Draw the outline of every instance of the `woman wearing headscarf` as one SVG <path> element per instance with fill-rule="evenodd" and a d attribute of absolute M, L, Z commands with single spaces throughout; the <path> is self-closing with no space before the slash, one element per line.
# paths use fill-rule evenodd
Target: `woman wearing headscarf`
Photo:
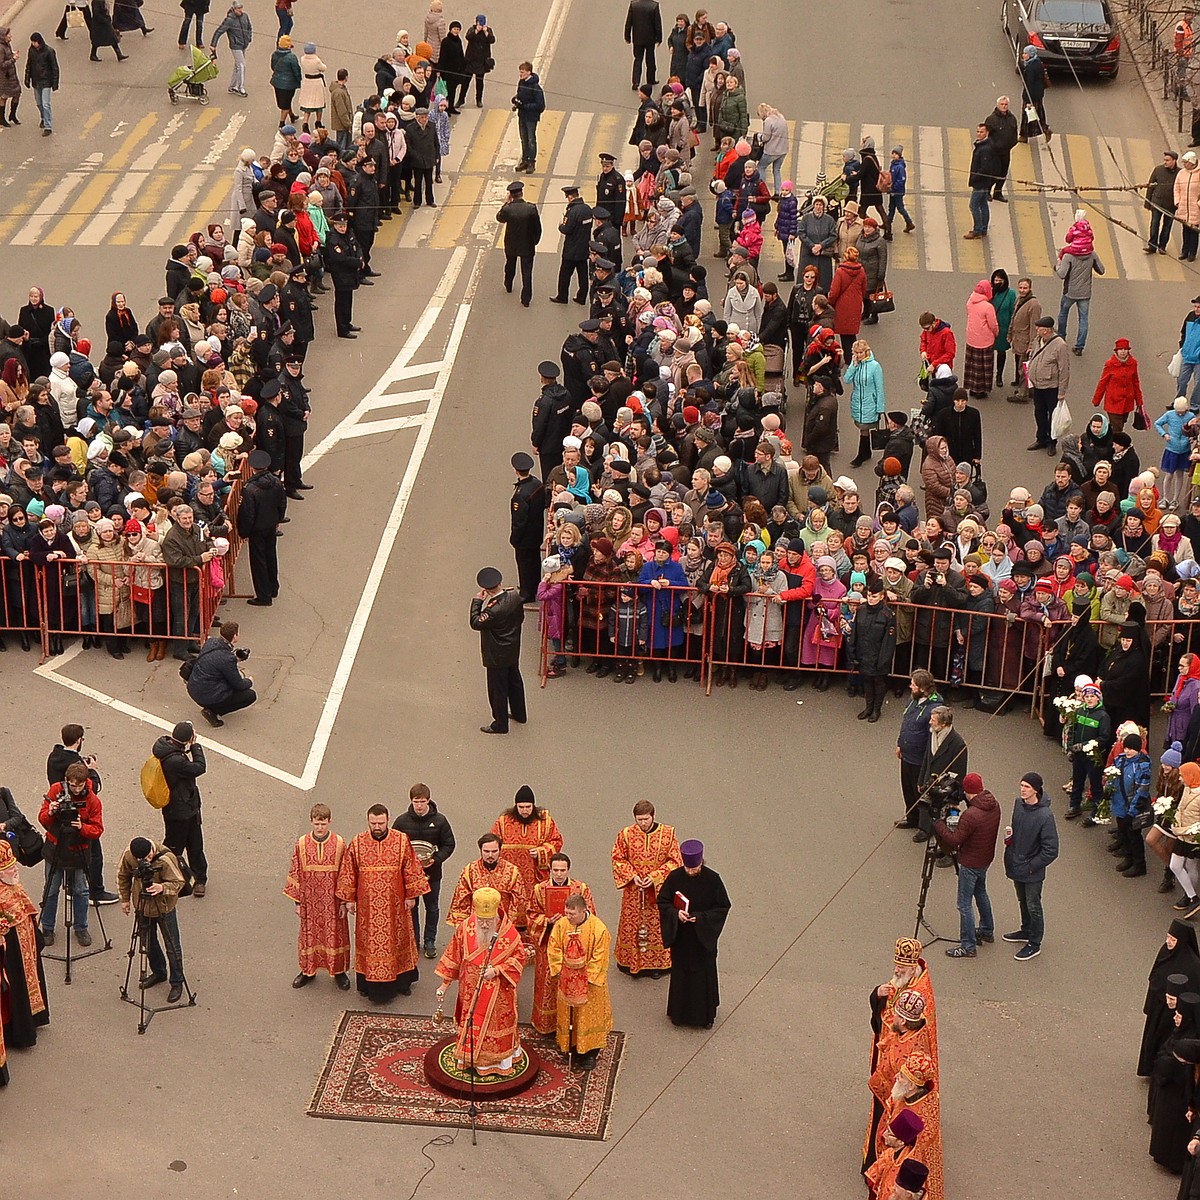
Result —
<path fill-rule="evenodd" d="M 982 279 L 975 286 L 967 301 L 966 310 L 966 346 L 963 385 L 973 399 L 985 399 L 991 391 L 994 371 L 994 346 L 1000 330 L 996 311 L 992 304 L 993 292 L 992 283 Z"/>
<path fill-rule="evenodd" d="M 1102 687 L 1105 707 L 1115 725 L 1126 720 L 1132 720 L 1142 727 L 1149 725 L 1149 660 L 1147 650 L 1143 643 L 1148 641 L 1145 633 L 1134 620 L 1128 620 L 1120 626 L 1117 643 L 1107 657 L 1102 670 Z"/>
<path fill-rule="evenodd" d="M 1187 1147 L 1192 1138 L 1193 1123 L 1188 1114 L 1193 1113 L 1200 1082 L 1200 995 L 1191 990 L 1180 993 L 1177 998 L 1172 1028 L 1154 1060 L 1149 1100 L 1151 1131 L 1149 1153 L 1156 1163 L 1176 1174 L 1181 1174 L 1189 1157 Z"/>
<path fill-rule="evenodd" d="M 1174 1008 L 1167 1003 L 1168 975 L 1182 975 L 1188 978 L 1188 986 L 1176 985 L 1185 992 L 1200 986 L 1200 952 L 1195 927 L 1178 918 L 1171 921 L 1164 943 L 1160 948 L 1149 973 L 1147 992 L 1143 1008 L 1145 1019 L 1137 1066 L 1137 1076 L 1150 1077 L 1157 1052 L 1174 1031 Z"/>
<path fill-rule="evenodd" d="M 835 667 L 842 642 L 840 601 L 846 594 L 846 587 L 837 576 L 836 560 L 827 554 L 816 558 L 817 578 L 814 585 L 813 598 L 802 635 L 800 661 L 802 665 L 825 668 L 814 677 L 814 688 L 818 691 L 828 691 L 831 681 L 827 671 Z"/>
<path fill-rule="evenodd" d="M 36 529 L 22 508 L 13 504 L 9 509 L 7 519 L 0 527 L 0 552 L 3 556 L 4 591 L 6 626 L 11 629 L 19 629 L 22 650 L 30 650 L 29 628 L 36 629 L 38 623 L 36 590 L 29 552 L 32 539 L 37 536 Z M 0 646 L 4 638 L 0 635 Z"/>
<path fill-rule="evenodd" d="M 131 629 L 129 582 L 127 575 L 125 547 L 117 534 L 114 522 L 106 517 L 94 524 L 95 539 L 86 552 L 87 571 L 95 586 L 95 599 L 99 633 L 111 635 Z M 105 639 L 107 651 L 114 658 L 122 659 L 125 655 L 125 641 L 119 636 L 110 636 Z"/>
<path fill-rule="evenodd" d="M 927 516 L 940 517 L 944 512 L 954 485 L 955 464 L 949 455 L 946 439 L 937 434 L 927 438 L 925 447 L 926 457 L 921 466 L 922 483 L 925 490 L 925 511 Z"/>
<path fill-rule="evenodd" d="M 759 550 L 757 563 L 750 573 L 753 590 L 747 595 L 745 617 L 745 636 L 747 648 L 747 661 L 757 668 L 749 686 L 756 690 L 766 690 L 769 680 L 767 667 L 778 665 L 784 630 L 784 604 L 779 597 L 787 587 L 786 575 L 776 566 L 776 553 L 765 548 Z M 752 544 L 762 547 L 761 541 Z"/>
<path fill-rule="evenodd" d="M 713 683 L 717 686 L 737 687 L 737 667 L 731 659 L 735 654 L 740 659 L 742 634 L 744 626 L 744 598 L 751 589 L 751 580 L 746 567 L 738 560 L 735 545 L 723 540 L 716 548 L 715 561 L 697 585 L 700 591 L 710 597 L 709 603 L 713 612 L 713 661 L 718 664 L 715 669 Z"/>
<path fill-rule="evenodd" d="M 991 303 L 997 319 L 998 329 L 993 349 L 995 353 L 995 386 L 997 390 L 1002 389 L 1007 353 L 1012 347 L 1008 339 L 1008 335 L 1016 303 L 1016 293 L 1011 287 L 1007 272 L 998 268 L 992 271 L 991 280 L 992 294 Z M 1014 355 L 1019 367 L 1019 356 Z"/>
<path fill-rule="evenodd" d="M 29 289 L 28 301 L 19 311 L 17 324 L 27 332 L 29 338 L 24 345 L 23 350 L 31 379 L 50 375 L 50 337 L 54 322 L 54 308 L 46 303 L 43 290 L 35 286 Z"/>
<path fill-rule="evenodd" d="M 820 292 L 827 294 L 833 278 L 837 243 L 837 221 L 828 212 L 825 198 L 817 195 L 813 200 L 811 209 L 798 219 L 796 236 L 801 246 L 799 265 L 802 271 L 809 265 L 817 267 Z"/>
<path fill-rule="evenodd" d="M 299 104 L 303 132 L 309 132 L 310 123 L 314 125 L 321 125 L 323 113 L 327 100 L 325 74 L 327 67 L 319 57 L 315 43 L 310 42 L 305 44 L 299 62 L 302 75 L 302 79 L 299 90 Z"/>

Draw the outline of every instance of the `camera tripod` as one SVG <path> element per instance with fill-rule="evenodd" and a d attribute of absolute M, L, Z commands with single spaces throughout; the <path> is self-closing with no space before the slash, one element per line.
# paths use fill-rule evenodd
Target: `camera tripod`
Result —
<path fill-rule="evenodd" d="M 140 1011 L 138 1030 L 139 1035 L 144 1034 L 155 1013 L 178 1010 L 195 1006 L 197 998 L 181 969 L 182 984 L 187 997 L 187 1004 L 176 1003 L 159 1006 L 148 1005 L 146 1001 L 146 979 L 150 971 L 149 956 L 149 941 L 151 922 L 157 919 L 149 915 L 145 910 L 148 897 L 140 893 L 130 941 L 126 974 L 120 993 L 122 1000 L 138 1007 Z M 174 936 L 164 923 L 158 925 L 164 941 L 164 952 L 169 968 L 172 958 L 182 955 Z M 135 954 L 138 962 L 138 998 L 130 995 L 130 977 L 134 967 Z"/>
<path fill-rule="evenodd" d="M 74 868 L 57 868 L 51 863 L 52 870 L 61 869 L 63 874 L 65 942 L 63 955 L 44 950 L 42 957 L 65 963 L 65 973 L 64 984 L 72 984 L 72 962 L 100 954 L 112 949 L 112 942 L 106 931 L 99 905 L 92 899 L 91 904 L 97 919 L 103 944 L 88 949 L 76 950 L 72 948 L 74 925 Z M 42 911 L 44 911 L 49 897 L 51 876 L 48 875 L 42 898 Z M 86 871 L 86 866 L 78 869 Z"/>
<path fill-rule="evenodd" d="M 913 937 L 919 938 L 923 929 L 927 936 L 921 938 L 923 945 L 928 946 L 938 942 L 957 942 L 958 938 L 946 938 L 939 935 L 925 919 L 925 911 L 929 889 L 936 868 L 935 864 L 939 854 L 936 838 L 931 834 L 924 847 L 925 852 L 922 866 L 920 895 L 918 901 Z"/>

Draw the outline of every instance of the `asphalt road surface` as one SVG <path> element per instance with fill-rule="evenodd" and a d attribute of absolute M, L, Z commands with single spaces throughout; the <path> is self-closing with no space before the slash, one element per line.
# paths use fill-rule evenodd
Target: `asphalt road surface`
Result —
<path fill-rule="evenodd" d="M 518 61 L 532 55 L 548 92 L 538 176 L 528 186 L 553 231 L 565 181 L 591 181 L 602 148 L 625 154 L 633 107 L 621 6 L 519 0 L 489 15 L 499 38 L 484 109 L 460 116 L 439 209 L 392 221 L 377 244 L 378 285 L 355 302 L 365 332 L 355 344 L 334 341 L 328 296 L 307 371 L 314 403 L 306 495 L 281 543 L 283 593 L 270 614 L 234 603 L 261 701 L 208 739 L 210 771 L 203 781 L 210 895 L 178 910 L 196 1010 L 157 1017 L 144 1039 L 117 994 L 130 929 L 114 907 L 102 911 L 118 949 L 79 965 L 70 989 L 50 963 L 53 1024 L 34 1051 L 9 1053 L 13 1081 L 4 1097 L 5 1191 L 26 1196 L 319 1197 L 408 1195 L 426 1168 L 424 1128 L 308 1120 L 304 1112 L 344 999 L 325 983 L 293 992 L 295 916 L 281 892 L 291 847 L 316 799 L 332 804 L 335 829 L 350 838 L 375 800 L 401 810 L 411 782 L 424 779 L 460 839 L 449 877 L 523 782 L 554 812 L 575 865 L 615 929 L 609 850 L 634 801 L 649 797 L 682 837 L 702 837 L 735 905 L 721 944 L 721 1017 L 712 1032 L 674 1030 L 664 1017 L 666 984 L 611 975 L 616 1025 L 630 1034 L 608 1143 L 488 1135 L 431 1151 L 438 1165 L 419 1195 L 529 1193 L 548 1197 L 861 1196 L 858 1158 L 867 1111 L 867 991 L 889 975 L 892 939 L 913 932 L 919 850 L 889 828 L 900 807 L 893 747 L 902 701 L 889 700 L 882 723 L 864 728 L 844 693 L 715 693 L 643 679 L 619 694 L 582 673 L 530 691 L 530 723 L 502 740 L 477 733 L 487 715 L 477 641 L 465 622 L 476 569 L 491 561 L 512 573 L 507 537 L 508 456 L 525 447 L 538 360 L 556 353 L 578 312 L 551 306 L 557 239 L 541 247 L 531 311 L 502 292 L 493 214 L 520 149 L 508 106 Z M 1000 941 L 964 963 L 930 950 L 939 1007 L 947 1192 L 953 1197 L 1172 1195 L 1176 1185 L 1145 1156 L 1144 1095 L 1133 1073 L 1145 975 L 1170 915 L 1153 879 L 1116 879 L 1099 834 L 1068 825 L 1046 888 L 1047 932 L 1043 956 L 1023 966 Z M 732 14 L 754 104 L 767 98 L 796 124 L 791 176 L 802 186 L 864 132 L 907 147 L 918 232 L 895 239 L 890 277 L 899 309 L 870 331 L 893 407 L 915 403 L 917 313 L 930 307 L 962 331 L 966 296 L 994 265 L 1035 276 L 1035 290 L 1054 311 L 1053 256 L 1077 200 L 1014 185 L 986 243 L 970 242 L 965 177 L 972 127 L 1017 83 L 993 4 L 867 0 L 819 20 L 775 0 Z M 151 37 L 126 36 L 130 62 L 90 64 L 80 32 L 63 46 L 54 139 L 39 139 L 28 95 L 21 129 L 0 130 L 0 310 L 12 320 L 29 283 L 74 306 L 93 334 L 115 288 L 152 313 L 169 244 L 226 209 L 227 183 L 240 146 L 266 147 L 274 128 L 266 68 L 275 29 L 270 7 L 255 7 L 247 102 L 226 93 L 228 52 L 209 107 L 168 105 L 164 81 L 177 60 L 175 6 L 146 0 Z M 28 811 L 44 789 L 42 764 L 63 720 L 81 720 L 102 763 L 109 861 L 133 835 L 160 833 L 136 777 L 158 730 L 194 713 L 172 665 L 71 654 L 42 668 L 11 648 L 3 661 L 10 745 L 4 779 Z M 1096 286 L 1087 354 L 1072 363 L 1071 403 L 1080 419 L 1113 338 L 1129 336 L 1155 413 L 1173 394 L 1164 369 L 1197 277 L 1173 258 L 1146 259 L 1136 238 L 1099 214 L 1139 225 L 1139 202 L 1121 190 L 1097 196 L 1097 249 L 1110 271 Z M 1013 154 L 1013 179 L 1115 188 L 1145 179 L 1163 147 L 1149 104 L 1130 63 L 1112 85 L 1057 83 L 1047 97 L 1055 142 Z M 419 31 L 423 5 L 394 12 L 300 0 L 295 41 L 315 39 L 330 70 L 346 64 L 357 100 L 398 24 Z M 973 767 L 1009 809 L 1022 771 L 1042 769 L 1057 807 L 1066 761 L 1026 717 L 985 718 L 961 715 Z M 1014 483 L 1043 487 L 1051 460 L 1027 453 L 1033 415 L 996 397 L 985 403 L 985 470 L 995 507 Z M 37 0 L 14 21 L 14 46 L 53 30 L 61 9 Z M 956 932 L 952 875 L 937 872 L 928 915 L 939 933 Z M 1001 932 L 1017 920 L 1015 900 L 997 865 L 990 884 Z M 401 1011 L 432 1012 L 431 971 L 424 976 Z M 526 623 L 526 681 L 535 671 L 533 620 Z M 855 447 L 846 411 L 839 468 Z M 1144 462 L 1158 458 L 1153 437 L 1137 435 Z M 763 275 L 783 269 L 770 238 Z"/>

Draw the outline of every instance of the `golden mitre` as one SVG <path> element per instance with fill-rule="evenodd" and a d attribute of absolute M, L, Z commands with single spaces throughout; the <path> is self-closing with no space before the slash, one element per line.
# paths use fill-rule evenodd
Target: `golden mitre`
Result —
<path fill-rule="evenodd" d="M 472 897 L 473 911 L 475 916 L 484 919 L 491 919 L 497 916 L 501 899 L 500 893 L 495 888 L 486 887 L 475 890 Z"/>

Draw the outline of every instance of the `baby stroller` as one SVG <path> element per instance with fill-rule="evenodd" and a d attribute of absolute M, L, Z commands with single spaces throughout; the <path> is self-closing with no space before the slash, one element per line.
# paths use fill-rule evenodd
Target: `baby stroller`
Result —
<path fill-rule="evenodd" d="M 178 104 L 180 91 L 184 91 L 188 97 L 196 100 L 202 105 L 207 105 L 210 101 L 204 84 L 218 77 L 219 69 L 215 58 L 198 46 L 190 46 L 191 60 L 190 65 L 183 65 L 175 69 L 168 78 L 168 94 L 172 104 Z"/>
<path fill-rule="evenodd" d="M 800 203 L 798 216 L 802 217 L 812 209 L 814 197 L 821 196 L 826 200 L 827 212 L 836 219 L 840 217 L 841 206 L 849 194 L 849 185 L 840 172 L 830 181 L 823 170 L 818 173 L 814 186 L 806 191 Z"/>

